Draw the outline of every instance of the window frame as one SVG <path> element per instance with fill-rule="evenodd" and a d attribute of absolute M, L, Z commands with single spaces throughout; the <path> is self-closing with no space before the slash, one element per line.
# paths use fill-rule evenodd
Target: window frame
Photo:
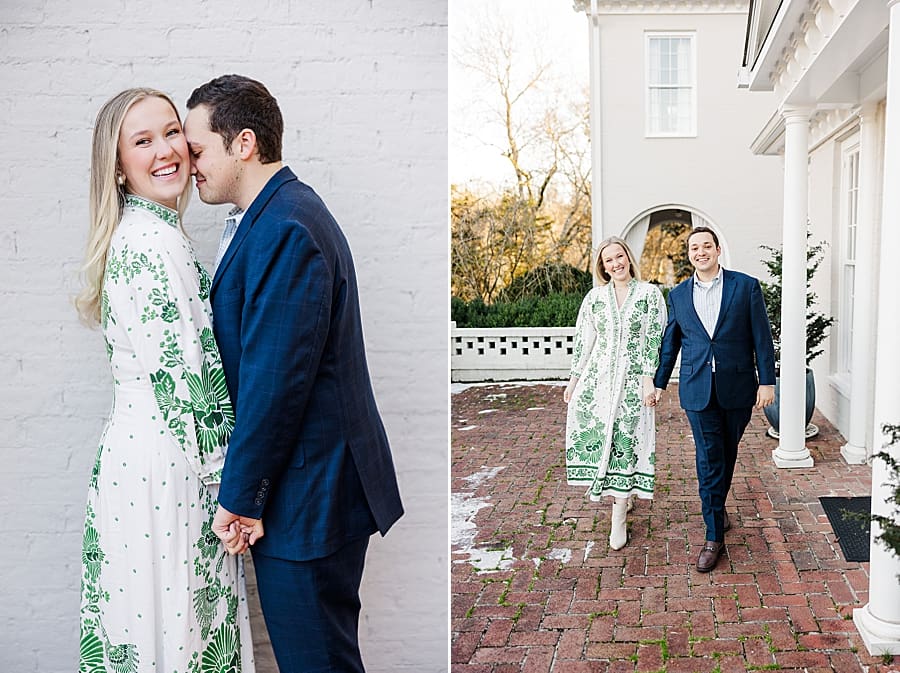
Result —
<path fill-rule="evenodd" d="M 644 78 L 645 138 L 688 138 L 697 137 L 698 115 L 698 83 L 697 79 L 698 49 L 697 31 L 665 31 L 649 30 L 644 32 Z M 667 86 L 651 85 L 650 78 L 651 68 L 650 47 L 653 40 L 664 38 L 687 38 L 690 42 L 690 62 L 689 69 L 691 81 L 688 85 L 680 84 Z M 685 131 L 667 132 L 653 132 L 651 120 L 651 91 L 665 88 L 672 89 L 690 89 L 690 102 L 689 129 Z"/>
<path fill-rule="evenodd" d="M 839 244 L 837 248 L 839 270 L 836 277 L 838 290 L 836 355 L 834 359 L 834 376 L 848 384 L 852 371 L 853 325 L 854 307 L 858 258 L 857 252 L 858 240 L 860 184 L 860 134 L 856 133 L 840 143 L 840 197 Z M 852 288 L 848 288 L 848 280 L 852 276 Z"/>

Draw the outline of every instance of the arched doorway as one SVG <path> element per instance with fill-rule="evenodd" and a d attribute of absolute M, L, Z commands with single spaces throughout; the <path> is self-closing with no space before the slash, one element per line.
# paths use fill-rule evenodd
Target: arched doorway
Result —
<path fill-rule="evenodd" d="M 727 268 L 729 258 L 727 244 L 719 228 L 704 214 L 696 209 L 678 204 L 664 204 L 644 211 L 632 220 L 625 229 L 623 236 L 639 262 L 642 278 L 670 288 L 690 276 L 693 270 L 686 256 L 685 242 L 691 230 L 699 226 L 708 226 L 717 233 L 722 251 L 721 262 Z"/>

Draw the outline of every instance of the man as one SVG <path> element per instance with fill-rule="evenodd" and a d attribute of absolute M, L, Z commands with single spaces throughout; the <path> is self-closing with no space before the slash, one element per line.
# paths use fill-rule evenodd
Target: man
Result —
<path fill-rule="evenodd" d="M 375 403 L 366 363 L 354 268 L 348 244 L 322 200 L 281 163 L 283 120 L 276 101 L 261 83 L 241 76 L 226 75 L 206 83 L 191 93 L 184 129 L 193 159 L 192 170 L 201 200 L 209 204 L 234 203 L 228 220 L 211 289 L 215 332 L 236 417 L 223 472 L 214 529 L 233 553 L 252 543 L 260 600 L 280 672 L 364 671 L 358 646 L 359 588 L 369 536 L 377 530 L 384 534 L 403 513 L 387 438 Z"/>
<path fill-rule="evenodd" d="M 758 280 L 745 274 L 724 269 L 718 262 L 721 251 L 716 233 L 708 227 L 696 227 L 687 238 L 687 252 L 696 274 L 671 290 L 668 297 L 668 322 L 663 337 L 659 366 L 654 379 L 658 399 L 669 380 L 680 349 L 681 353 L 679 396 L 691 426 L 696 449 L 696 465 L 703 516 L 706 527 L 706 541 L 699 555 L 696 568 L 701 572 L 711 572 L 724 550 L 724 534 L 731 526 L 724 506 L 731 484 L 739 443 L 754 407 L 763 408 L 774 400 L 775 366 L 771 330 Z"/>

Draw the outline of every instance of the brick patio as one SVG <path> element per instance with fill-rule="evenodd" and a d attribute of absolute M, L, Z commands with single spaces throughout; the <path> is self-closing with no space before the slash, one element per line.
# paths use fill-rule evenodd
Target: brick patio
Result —
<path fill-rule="evenodd" d="M 845 464 L 838 451 L 844 440 L 821 415 L 814 417 L 822 432 L 807 443 L 816 465 L 810 470 L 776 470 L 770 456 L 776 442 L 764 435 L 767 424 L 761 412 L 755 412 L 741 446 L 728 506 L 734 528 L 726 534 L 727 553 L 713 572 L 703 575 L 692 568 L 704 539 L 689 427 L 671 385 L 658 410 L 656 499 L 639 501 L 629 517 L 629 544 L 617 553 L 608 547 L 610 504 L 588 502 L 582 488 L 565 485 L 564 454 L 565 407 L 559 385 L 517 386 L 499 385 L 468 388 L 451 396 L 452 439 L 451 480 L 455 528 L 451 572 L 452 613 L 452 673 L 614 673 L 637 671 L 676 673 L 719 673 L 764 670 L 853 673 L 900 671 L 900 658 L 869 657 L 851 619 L 852 609 L 867 603 L 868 563 L 846 562 L 817 497 L 870 494 L 870 468 Z"/>

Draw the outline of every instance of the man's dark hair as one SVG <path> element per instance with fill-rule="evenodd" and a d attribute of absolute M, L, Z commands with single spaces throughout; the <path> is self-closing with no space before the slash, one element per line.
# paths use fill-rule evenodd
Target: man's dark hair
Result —
<path fill-rule="evenodd" d="M 716 249 L 720 247 L 719 239 L 715 231 L 709 227 L 705 226 L 699 226 L 692 229 L 686 240 L 686 248 L 689 248 L 690 244 L 690 238 L 696 234 L 705 232 L 710 233 L 713 239 Z"/>
<path fill-rule="evenodd" d="M 226 150 L 230 153 L 232 140 L 244 129 L 253 130 L 256 136 L 260 162 L 264 164 L 281 161 L 283 118 L 276 100 L 260 82 L 243 76 L 232 74 L 218 77 L 195 89 L 186 103 L 189 110 L 203 104 L 208 108 L 210 130 L 222 136 Z"/>

